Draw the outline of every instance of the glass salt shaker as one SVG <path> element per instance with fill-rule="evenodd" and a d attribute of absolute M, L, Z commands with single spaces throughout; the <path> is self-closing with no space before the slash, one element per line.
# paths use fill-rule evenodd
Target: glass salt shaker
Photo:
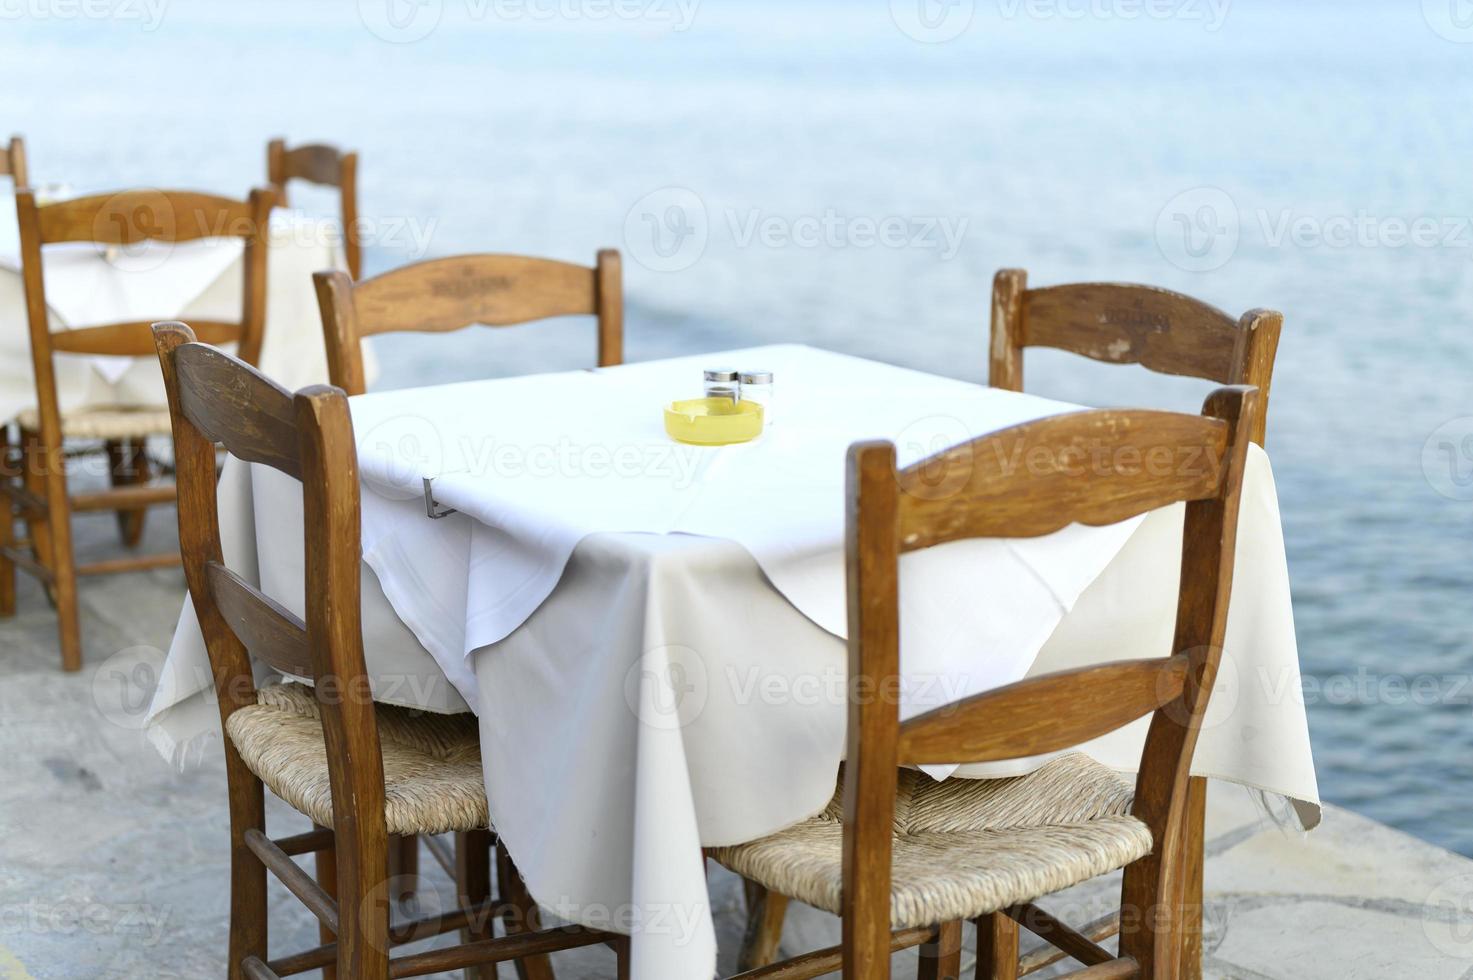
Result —
<path fill-rule="evenodd" d="M 739 377 L 741 395 L 742 399 L 759 403 L 763 406 L 764 425 L 772 423 L 774 410 L 774 389 L 772 372 L 765 370 L 743 371 Z"/>
<path fill-rule="evenodd" d="M 741 397 L 741 387 L 738 371 L 731 369 L 705 369 L 704 374 L 704 393 L 706 398 L 728 398 L 735 404 Z"/>

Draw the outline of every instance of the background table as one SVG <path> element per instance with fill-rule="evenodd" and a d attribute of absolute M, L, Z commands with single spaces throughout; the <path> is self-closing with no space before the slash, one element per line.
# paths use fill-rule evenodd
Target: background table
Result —
<path fill-rule="evenodd" d="M 46 246 L 43 267 L 53 330 L 128 320 L 199 319 L 238 320 L 241 315 L 243 244 L 239 239 L 208 239 L 174 245 L 151 245 L 108 255 L 91 244 Z M 267 300 L 261 368 L 281 383 L 293 388 L 327 380 L 326 356 L 311 273 L 345 267 L 341 249 L 330 230 L 332 225 L 295 212 L 273 211 L 267 266 Z M 8 420 L 36 402 L 13 195 L 0 195 L 0 421 Z M 90 405 L 162 406 L 165 402 L 161 375 L 154 359 L 60 355 L 55 358 L 58 396 L 63 412 Z"/>
<path fill-rule="evenodd" d="M 365 639 L 380 698 L 445 710 L 462 700 L 480 711 L 485 775 L 495 823 L 540 903 L 567 919 L 634 932 L 635 975 L 684 979 L 711 974 L 715 951 L 700 848 L 766 835 L 819 811 L 832 795 L 844 734 L 843 453 L 852 440 L 870 435 L 897 438 L 903 462 L 988 430 L 1073 407 L 803 348 L 782 346 L 584 372 L 376 394 L 353 399 L 364 492 Z M 1181 506 L 1106 528 L 1071 527 L 1036 541 L 958 542 L 906 557 L 901 569 L 903 713 L 911 714 L 1037 672 L 1169 651 L 1178 577 Z M 1279 514 L 1266 454 L 1250 452 L 1223 674 L 1192 769 L 1291 798 L 1307 827 L 1318 820 L 1314 772 L 1302 702 Z M 231 463 L 221 485 L 227 559 L 294 611 L 303 611 L 299 490 L 287 477 Z M 717 362 L 775 369 L 779 396 L 774 427 L 755 444 L 717 449 L 674 448 L 659 429 L 659 402 L 698 386 L 700 366 Z M 179 759 L 215 724 L 197 626 L 185 608 L 151 713 L 154 741 Z M 1143 722 L 1083 747 L 1100 762 L 1128 772 L 1139 761 Z M 436 497 L 462 513 L 432 522 L 417 495 L 419 476 L 436 475 Z M 967 777 L 1026 771 L 1037 759 L 966 769 Z M 861 393 L 868 408 L 845 411 Z"/>

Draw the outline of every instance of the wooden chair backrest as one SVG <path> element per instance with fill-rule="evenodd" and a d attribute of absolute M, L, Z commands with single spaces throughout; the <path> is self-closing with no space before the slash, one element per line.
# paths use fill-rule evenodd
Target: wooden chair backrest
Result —
<path fill-rule="evenodd" d="M 361 243 L 358 225 L 357 182 L 357 152 L 344 152 L 327 144 L 306 144 L 289 148 L 283 139 L 274 139 L 268 143 L 267 157 L 268 183 L 277 194 L 281 204 L 286 205 L 289 181 L 296 179 L 323 186 L 335 187 L 339 190 L 341 218 L 343 224 L 344 250 L 349 273 L 356 282 L 361 276 Z"/>
<path fill-rule="evenodd" d="M 11 177 L 14 187 L 17 189 L 29 186 L 25 147 L 23 139 L 16 135 L 11 137 L 7 147 L 4 152 L 0 154 L 0 175 L 7 175 Z"/>
<path fill-rule="evenodd" d="M 326 741 L 340 868 L 366 860 L 386 860 L 385 790 L 379 736 L 363 657 L 360 604 L 360 498 L 355 441 L 345 394 L 322 384 L 291 394 L 239 359 L 199 342 L 186 325 L 170 321 L 153 326 L 172 418 L 177 476 L 179 537 L 189 594 L 206 642 L 223 725 L 234 712 L 257 703 L 250 657 L 259 658 L 280 672 L 312 679 Z M 224 565 L 216 497 L 216 444 L 241 461 L 267 465 L 301 481 L 303 489 L 307 614 L 305 623 Z M 341 895 L 341 916 L 360 915 L 357 903 Z M 245 770 L 226 739 L 231 775 Z M 232 784 L 232 802 L 244 790 Z"/>
<path fill-rule="evenodd" d="M 195 321 L 196 332 L 209 343 L 237 343 L 240 357 L 250 364 L 258 360 L 264 336 L 269 219 L 274 197 L 269 191 L 255 190 L 243 201 L 186 191 L 134 190 L 38 205 L 31 190 L 23 188 L 16 193 L 23 278 L 41 430 L 48 444 L 60 442 L 60 417 L 56 394 L 53 358 L 54 353 L 135 356 L 149 356 L 156 352 L 148 321 L 128 321 L 51 332 L 43 271 L 44 245 L 84 241 L 103 246 L 136 244 L 147 241 L 178 243 L 207 238 L 240 238 L 244 241 L 242 310 L 240 321 Z"/>
<path fill-rule="evenodd" d="M 476 324 L 499 327 L 559 316 L 589 314 L 598 317 L 598 366 L 622 363 L 623 304 L 621 262 L 617 249 L 599 250 L 594 268 L 548 259 L 512 255 L 480 254 L 457 256 L 420 262 L 356 283 L 340 272 L 319 272 L 314 275 L 323 323 L 331 381 L 351 394 L 363 393 L 365 386 L 361 338 L 387 332 L 450 332 Z"/>
<path fill-rule="evenodd" d="M 847 524 L 850 698 L 844 792 L 844 976 L 851 979 L 888 977 L 891 837 L 898 765 L 987 762 L 1065 750 L 1154 712 L 1137 782 L 1134 812 L 1163 843 L 1179 819 L 1198 727 L 1217 673 L 1231 584 L 1239 491 L 1258 395 L 1251 387 L 1214 390 L 1201 416 L 1149 411 L 1095 410 L 1050 417 L 987 435 L 898 470 L 893 443 L 858 443 L 848 451 Z M 901 554 L 964 538 L 1040 536 L 1073 522 L 1100 526 L 1179 501 L 1186 503 L 1179 603 L 1172 656 L 1105 664 L 1027 679 L 900 722 L 894 696 L 856 697 L 852 693 L 899 691 L 898 561 Z M 1163 846 L 1127 870 L 1126 886 L 1138 898 L 1160 885 Z"/>
<path fill-rule="evenodd" d="M 1280 313 L 1262 309 L 1251 310 L 1236 320 L 1218 308 L 1173 291 L 1135 284 L 1087 283 L 1028 289 L 1026 270 L 1004 269 L 996 273 L 993 290 L 989 383 L 992 387 L 1023 391 L 1023 349 L 1030 346 L 1055 348 L 1110 363 L 1137 363 L 1159 373 L 1195 377 L 1225 385 L 1248 385 L 1259 389 L 1259 399 L 1254 441 L 1263 445 L 1274 362 L 1283 320 Z"/>

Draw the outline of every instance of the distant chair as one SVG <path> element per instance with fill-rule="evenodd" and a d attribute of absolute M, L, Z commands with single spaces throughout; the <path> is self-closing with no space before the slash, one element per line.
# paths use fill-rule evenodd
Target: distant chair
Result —
<path fill-rule="evenodd" d="M 14 186 L 17 189 L 29 186 L 25 148 L 23 139 L 19 135 L 11 136 L 10 141 L 4 152 L 0 154 L 0 175 L 10 175 Z"/>
<path fill-rule="evenodd" d="M 963 922 L 976 923 L 978 980 L 1015 980 L 1020 974 L 1017 925 L 1022 924 L 1085 967 L 1067 976 L 1175 980 L 1185 937 L 1179 885 L 1189 767 L 1221 658 L 1232 582 L 1239 498 L 1257 391 L 1237 386 L 1209 394 L 1201 416 L 1152 411 L 1098 410 L 1052 416 L 992 433 L 898 470 L 893 443 L 858 443 L 849 448 L 846 492 L 849 679 L 847 742 L 839 791 L 822 814 L 758 841 L 710 849 L 710 857 L 770 892 L 793 897 L 842 917 L 842 944 L 743 976 L 799 980 L 842 970 L 845 980 L 889 980 L 892 951 L 920 946 L 920 980 L 960 977 Z M 1141 657 L 1028 678 L 901 721 L 899 698 L 859 693 L 899 691 L 901 555 L 968 538 L 1037 538 L 1072 523 L 1104 525 L 1178 502 L 1186 502 L 1176 629 L 1170 650 L 1142 649 Z M 1006 779 L 930 779 L 913 766 L 984 763 L 1054 755 L 1150 715 L 1151 719 L 1134 787 L 1081 753 L 1058 755 L 1029 775 Z M 1115 954 L 1033 904 L 1035 900 L 1117 869 L 1124 870 L 1119 906 L 1133 915 Z M 1170 467 L 1079 467 L 1080 454 L 1179 461 Z"/>
<path fill-rule="evenodd" d="M 295 179 L 318 185 L 337 188 L 340 193 L 340 211 L 344 237 L 344 250 L 349 273 L 354 280 L 361 278 L 361 244 L 358 225 L 357 176 L 357 152 L 344 152 L 326 144 L 305 144 L 289 149 L 282 138 L 268 142 L 268 183 L 277 192 L 279 203 L 285 206 L 288 200 L 288 183 Z"/>
<path fill-rule="evenodd" d="M 1003 269 L 995 275 L 992 302 L 989 383 L 994 388 L 1023 391 L 1023 350 L 1027 347 L 1050 347 L 1111 363 L 1137 363 L 1158 373 L 1194 377 L 1220 384 L 1255 386 L 1260 392 L 1254 442 L 1264 444 L 1270 388 L 1283 317 L 1279 312 L 1254 308 L 1236 320 L 1224 311 L 1183 294 L 1144 285 L 1104 283 L 1069 284 L 1029 289 L 1024 269 Z"/>
<path fill-rule="evenodd" d="M 567 315 L 594 315 L 597 319 L 597 365 L 620 365 L 623 357 L 623 306 L 621 260 L 617 249 L 599 250 L 594 267 L 540 258 L 491 254 L 466 255 L 419 262 L 357 283 L 341 272 L 318 272 L 314 276 L 322 316 L 331 381 L 352 395 L 362 393 L 366 386 L 361 345 L 363 337 L 392 332 L 449 332 L 477 324 L 496 327 Z"/>
<path fill-rule="evenodd" d="M 0 529 L 0 617 L 13 614 L 15 606 L 14 565 L 2 550 L 9 545 L 13 537 L 13 500 L 7 494 L 0 507 L 4 509 L 0 519 L 8 518 Z M 12 136 L 0 157 L 0 175 L 10 175 L 15 190 L 28 186 L 28 180 L 24 142 L 20 135 Z M 19 462 L 12 451 L 11 419 L 0 419 L 0 484 L 8 488 L 19 475 Z"/>
<path fill-rule="evenodd" d="M 204 344 L 182 323 L 160 323 L 153 328 L 169 398 L 180 490 L 179 532 L 190 596 L 205 639 L 225 736 L 231 866 L 229 980 L 271 980 L 316 969 L 334 970 L 338 980 L 388 980 L 515 960 L 519 975 L 551 977 L 545 954 L 599 943 L 616 948 L 620 977 L 628 978 L 628 937 L 576 927 L 543 930 L 511 862 L 501 862 L 501 896 L 491 896 L 489 817 L 475 716 L 431 714 L 372 702 L 364 657 L 360 608 L 361 532 L 357 455 L 347 400 L 341 390 L 320 384 L 291 394 L 245 363 Z M 271 468 L 301 482 L 307 598 L 305 623 L 225 566 L 216 508 L 216 444 L 240 460 Z M 428 835 L 456 833 L 459 906 L 409 922 L 391 922 L 390 835 Z M 326 940 L 319 947 L 267 961 L 268 870 L 318 918 Z M 266 835 L 265 787 L 315 823 L 314 831 L 274 840 Z M 393 957 L 393 947 L 459 929 L 472 933 L 467 944 Z M 253 658 L 286 675 L 313 680 L 255 686 Z M 316 882 L 292 858 L 309 852 L 318 858 Z M 493 939 L 494 918 L 506 917 L 507 936 Z"/>
<path fill-rule="evenodd" d="M 17 191 L 22 262 L 37 404 L 17 417 L 22 443 L 19 478 L 11 470 L 0 487 L 7 499 L 0 534 L 0 615 L 14 612 L 14 570 L 17 566 L 40 578 L 57 608 L 63 669 L 80 670 L 81 650 L 76 577 L 178 564 L 178 554 L 126 557 L 77 566 L 74 559 L 70 523 L 73 512 L 116 511 L 125 544 L 131 547 L 139 542 L 146 508 L 175 502 L 173 484 L 146 485 L 151 478 L 145 440 L 171 434 L 165 407 L 91 406 L 63 413 L 58 401 L 54 360 L 59 355 L 145 356 L 154 353 L 149 322 L 121 322 L 51 332 L 43 269 L 43 245 L 87 241 L 106 246 L 230 237 L 244 240 L 242 313 L 238 322 L 197 322 L 200 334 L 215 343 L 236 342 L 243 359 L 252 363 L 260 356 L 264 327 L 268 222 L 273 194 L 254 190 L 246 201 L 180 191 L 137 190 L 89 197 L 38 206 L 30 189 Z M 113 489 L 70 494 L 66 469 L 68 455 L 90 443 L 103 446 L 109 457 Z M 14 539 L 14 517 L 23 518 L 30 531 L 26 550 Z"/>

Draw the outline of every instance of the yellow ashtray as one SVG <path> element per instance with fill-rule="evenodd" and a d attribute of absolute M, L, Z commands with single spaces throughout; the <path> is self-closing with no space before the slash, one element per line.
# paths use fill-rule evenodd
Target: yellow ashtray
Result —
<path fill-rule="evenodd" d="M 744 400 L 734 402 L 727 398 L 697 398 L 672 402 L 664 409 L 664 423 L 667 434 L 677 441 L 697 445 L 724 445 L 749 441 L 761 434 L 763 427 L 763 407 L 759 402 Z"/>

